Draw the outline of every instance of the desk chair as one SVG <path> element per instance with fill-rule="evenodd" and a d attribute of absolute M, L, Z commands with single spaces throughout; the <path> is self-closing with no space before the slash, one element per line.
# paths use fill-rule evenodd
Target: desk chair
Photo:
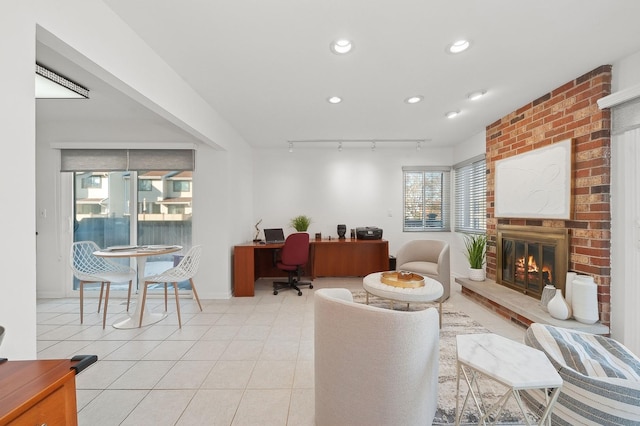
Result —
<path fill-rule="evenodd" d="M 308 285 L 311 290 L 313 286 L 311 282 L 300 282 L 302 267 L 308 263 L 309 253 L 309 233 L 293 233 L 287 237 L 281 251 L 280 260 L 276 261 L 276 266 L 281 270 L 288 272 L 288 282 L 273 282 L 273 294 L 277 295 L 279 289 L 296 289 L 299 297 L 303 294 L 298 286 Z"/>
<path fill-rule="evenodd" d="M 193 294 L 201 311 L 202 307 L 196 289 L 193 278 L 197 273 L 202 253 L 202 246 L 198 245 L 192 247 L 177 265 L 159 274 L 144 277 L 142 302 L 140 310 L 139 327 L 142 326 L 143 317 L 147 294 L 148 286 L 157 283 L 164 283 L 165 313 L 167 310 L 167 300 L 168 296 L 167 291 L 167 286 L 169 282 L 173 285 L 174 290 L 179 328 L 181 328 L 181 320 L 178 289 L 178 283 L 185 280 L 189 280 Z"/>
<path fill-rule="evenodd" d="M 81 241 L 72 243 L 70 257 L 70 266 L 74 275 L 79 281 L 80 309 L 80 322 L 83 323 L 84 286 L 89 283 L 101 283 L 98 310 L 98 314 L 100 311 L 104 292 L 103 330 L 105 327 L 110 286 L 111 282 L 128 282 L 127 312 L 129 309 L 132 286 L 132 280 L 136 278 L 136 272 L 133 268 L 113 262 L 107 259 L 93 255 L 94 252 L 100 250 L 99 246 L 93 241 Z"/>

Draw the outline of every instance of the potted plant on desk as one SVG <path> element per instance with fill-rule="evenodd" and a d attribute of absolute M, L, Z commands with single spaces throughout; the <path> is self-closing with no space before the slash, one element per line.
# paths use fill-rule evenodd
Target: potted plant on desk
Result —
<path fill-rule="evenodd" d="M 486 249 L 487 237 L 483 234 L 477 234 L 475 235 L 465 235 L 465 246 L 466 250 L 465 255 L 469 263 L 469 278 L 474 281 L 485 281 L 485 271 L 483 267 L 486 259 Z"/>
<path fill-rule="evenodd" d="M 311 223 L 311 218 L 305 215 L 299 215 L 291 219 L 290 224 L 296 231 L 301 232 L 307 232 L 308 228 Z"/>

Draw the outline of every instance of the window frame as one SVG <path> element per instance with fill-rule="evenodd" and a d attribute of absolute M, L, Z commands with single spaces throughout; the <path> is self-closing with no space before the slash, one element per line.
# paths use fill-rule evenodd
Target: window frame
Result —
<path fill-rule="evenodd" d="M 402 222 L 403 232 L 450 232 L 451 228 L 451 167 L 423 166 L 402 166 L 403 177 L 402 181 L 403 189 L 403 217 Z M 436 177 L 437 175 L 440 180 L 440 187 L 439 194 L 432 194 L 440 197 L 438 201 L 439 206 L 436 218 L 428 218 L 428 202 L 426 194 L 427 179 Z M 420 173 L 422 179 L 420 193 L 412 195 L 408 193 L 408 179 L 410 175 L 414 175 Z M 415 210 L 416 206 L 409 205 L 408 197 L 418 197 L 417 203 L 421 205 L 419 207 L 420 212 L 415 219 L 409 219 L 408 214 L 408 210 Z M 407 226 L 410 220 L 418 223 L 411 226 Z"/>

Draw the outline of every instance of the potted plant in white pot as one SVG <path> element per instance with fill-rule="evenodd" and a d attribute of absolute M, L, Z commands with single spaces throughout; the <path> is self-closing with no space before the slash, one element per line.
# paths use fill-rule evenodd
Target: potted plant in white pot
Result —
<path fill-rule="evenodd" d="M 298 215 L 290 220 L 290 224 L 296 231 L 301 232 L 305 232 L 309 229 L 308 228 L 311 223 L 311 218 L 305 215 Z"/>
<path fill-rule="evenodd" d="M 469 264 L 469 278 L 474 281 L 485 281 L 485 274 L 484 265 L 486 258 L 486 249 L 487 237 L 483 234 L 465 235 L 465 246 L 466 250 L 465 254 Z"/>

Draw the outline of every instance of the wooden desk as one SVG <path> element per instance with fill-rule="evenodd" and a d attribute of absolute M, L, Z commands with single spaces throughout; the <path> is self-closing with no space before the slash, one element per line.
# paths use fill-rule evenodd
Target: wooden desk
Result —
<path fill-rule="evenodd" d="M 75 378 L 76 372 L 71 367 L 78 363 L 67 359 L 57 360 L 17 361 L 8 361 L 0 364 L 0 425 L 77 425 L 77 411 Z"/>
<path fill-rule="evenodd" d="M 388 241 L 380 240 L 333 239 L 331 240 L 310 240 L 310 256 L 306 273 L 314 278 L 332 276 L 364 276 L 374 272 L 389 270 Z M 274 251 L 281 248 L 284 244 L 266 244 L 247 243 L 234 246 L 234 297 L 249 297 L 254 296 L 254 285 L 256 280 L 261 277 L 283 277 L 287 275 L 274 265 Z"/>

